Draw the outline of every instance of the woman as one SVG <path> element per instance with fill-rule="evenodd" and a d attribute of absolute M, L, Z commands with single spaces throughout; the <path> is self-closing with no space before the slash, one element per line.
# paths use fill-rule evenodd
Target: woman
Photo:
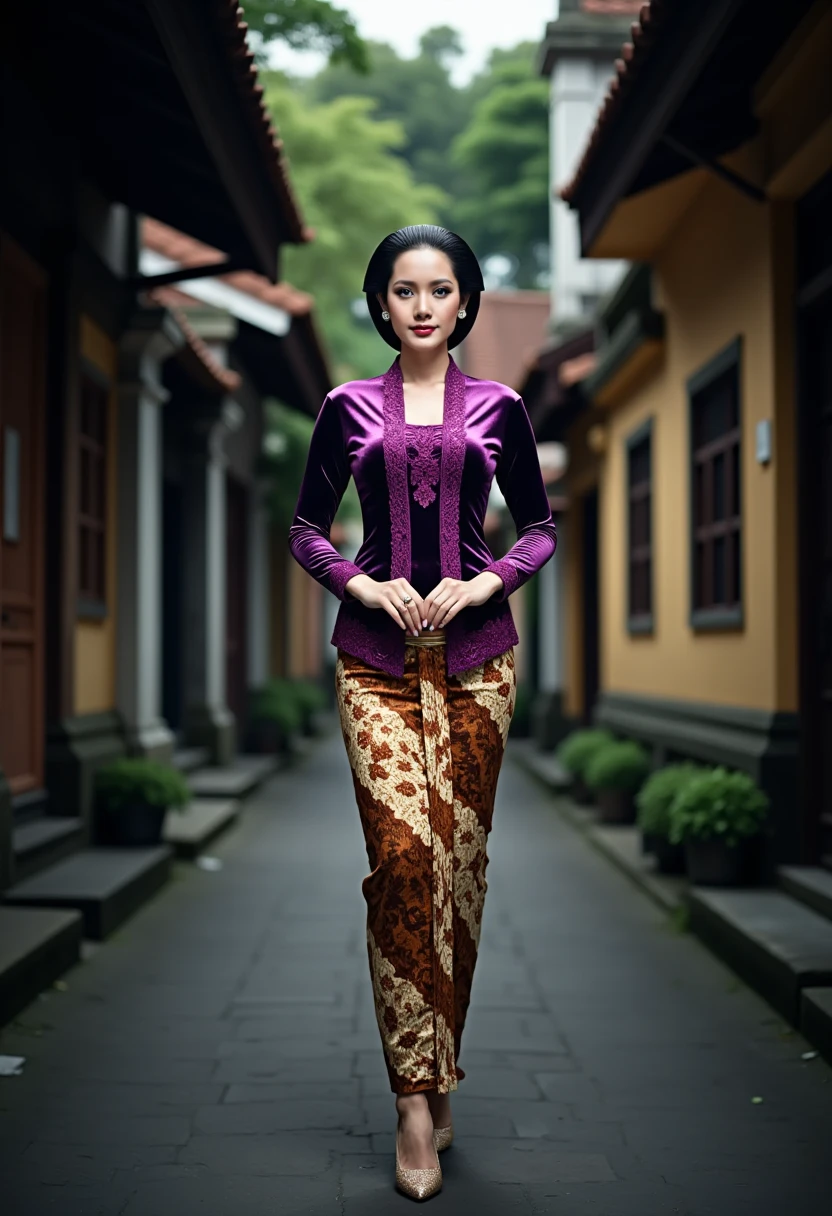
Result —
<path fill-rule="evenodd" d="M 295 559 L 342 601 L 333 635 L 339 712 L 371 868 L 362 888 L 368 905 L 367 941 L 376 1012 L 397 1113 L 396 1178 L 400 1191 L 425 1199 L 442 1188 L 437 1154 L 452 1138 L 449 1095 L 465 1075 L 457 1063 L 477 952 L 485 888 L 486 848 L 499 769 L 515 699 L 514 646 L 518 640 L 506 598 L 552 557 L 557 537 L 523 400 L 507 386 L 463 375 L 448 352 L 471 331 L 484 283 L 475 255 L 459 236 L 435 226 L 414 226 L 385 237 L 371 258 L 363 287 L 375 329 L 400 355 L 384 375 L 344 384 L 327 395 L 316 423 L 289 543 Z M 362 505 L 364 540 L 353 564 L 329 543 L 330 527 L 351 474 Z M 496 562 L 485 543 L 483 526 L 492 481 L 495 475 L 515 521 L 519 540 Z"/>

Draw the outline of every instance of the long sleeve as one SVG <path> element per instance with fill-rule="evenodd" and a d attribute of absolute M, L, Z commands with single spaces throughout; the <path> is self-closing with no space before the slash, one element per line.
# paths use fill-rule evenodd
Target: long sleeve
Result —
<path fill-rule="evenodd" d="M 509 408 L 501 457 L 496 474 L 496 480 L 503 494 L 517 529 L 518 539 L 504 556 L 486 568 L 497 574 L 503 582 L 503 590 L 495 593 L 494 600 L 505 600 L 543 566 L 555 552 L 557 540 L 555 525 L 540 467 L 534 433 L 522 399 L 517 399 Z"/>
<path fill-rule="evenodd" d="M 350 473 L 337 404 L 328 395 L 324 401 L 315 424 L 293 522 L 289 531 L 289 547 L 294 558 L 312 576 L 341 600 L 353 599 L 345 590 L 346 583 L 354 576 L 362 573 L 358 566 L 342 557 L 330 541 L 331 525 L 349 481 Z"/>

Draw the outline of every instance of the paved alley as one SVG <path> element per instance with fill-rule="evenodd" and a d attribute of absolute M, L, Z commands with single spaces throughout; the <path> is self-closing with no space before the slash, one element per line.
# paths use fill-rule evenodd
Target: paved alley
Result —
<path fill-rule="evenodd" d="M 0 1078 L 0 1207 L 5 1216 L 370 1216 L 405 1211 L 408 1200 L 393 1192 L 393 1110 L 371 1005 L 360 887 L 366 863 L 342 741 L 335 733 L 248 804 L 240 825 L 210 851 L 225 862 L 217 873 L 177 864 L 175 881 L 65 979 L 66 987 L 36 1001 L 0 1037 L 0 1052 L 27 1056 L 23 1076 Z M 501 777 L 481 953 L 461 1063 L 469 1074 L 454 1097 L 457 1143 L 442 1159 L 446 1184 L 430 1210 L 486 1216 L 553 1213 L 565 1216 L 797 1216 L 829 1209 L 832 1072 L 821 1060 L 801 1061 L 806 1043 L 694 939 L 675 930 L 655 907 L 554 813 L 547 794 L 508 759 Z"/>

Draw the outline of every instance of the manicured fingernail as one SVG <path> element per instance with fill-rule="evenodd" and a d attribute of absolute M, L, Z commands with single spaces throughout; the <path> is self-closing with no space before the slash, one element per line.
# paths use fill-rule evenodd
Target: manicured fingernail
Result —
<path fill-rule="evenodd" d="M 433 631 L 434 629 L 434 625 L 431 624 L 429 628 L 429 631 Z"/>
<path fill-rule="evenodd" d="M 422 622 L 422 626 L 423 628 L 427 628 L 428 623 L 426 619 L 425 618 Z"/>
<path fill-rule="evenodd" d="M 414 629 L 413 631 L 413 635 L 417 637 L 419 636 L 419 634 L 418 630 Z"/>

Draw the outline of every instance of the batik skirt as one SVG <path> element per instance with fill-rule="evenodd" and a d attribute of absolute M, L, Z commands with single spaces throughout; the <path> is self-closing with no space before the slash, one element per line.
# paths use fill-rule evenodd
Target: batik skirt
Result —
<path fill-rule="evenodd" d="M 486 843 L 491 828 L 495 792 L 517 691 L 513 649 L 476 667 L 448 677 L 445 644 L 430 636 L 407 639 L 404 677 L 397 678 L 339 650 L 335 669 L 338 705 L 370 866 L 362 887 L 367 905 L 367 942 L 375 1007 L 391 1088 L 396 1093 L 455 1090 L 464 1073 L 457 1065 L 477 955 L 486 886 Z"/>

